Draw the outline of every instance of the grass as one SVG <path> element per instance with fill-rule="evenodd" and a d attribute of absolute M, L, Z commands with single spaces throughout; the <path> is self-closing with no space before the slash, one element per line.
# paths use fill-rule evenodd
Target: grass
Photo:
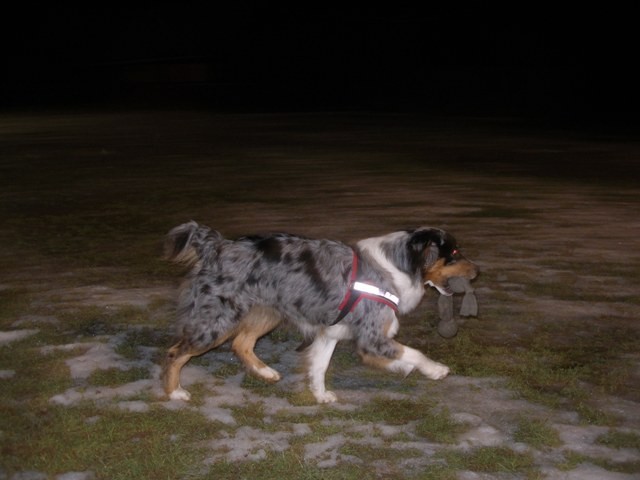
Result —
<path fill-rule="evenodd" d="M 489 344 L 479 336 L 483 333 L 471 328 L 464 328 L 453 340 L 435 345 L 431 354 L 450 366 L 456 374 L 472 376 L 502 376 L 507 378 L 509 386 L 522 398 L 554 408 L 567 408 L 577 410 L 586 422 L 602 425 L 615 423 L 615 419 L 590 404 L 591 392 L 595 389 L 611 394 L 625 394 L 628 390 L 627 380 L 632 373 L 635 365 L 624 356 L 634 352 L 640 336 L 635 330 L 616 327 L 598 327 L 597 335 L 585 335 L 577 336 L 572 334 L 578 327 L 569 323 L 559 326 L 538 326 L 529 334 L 519 339 L 517 345 L 509 346 Z M 553 338 L 571 338 L 572 342 L 559 344 Z M 616 348 L 612 349 L 607 346 L 616 344 Z"/>
<path fill-rule="evenodd" d="M 640 434 L 634 432 L 626 431 L 612 430 L 607 433 L 597 438 L 597 443 L 608 447 L 617 449 L 626 448 L 632 448 L 640 451 Z"/>
<path fill-rule="evenodd" d="M 23 314 L 27 311 L 32 300 L 32 294 L 26 289 L 21 289 L 9 288 L 7 289 L 0 289 L 0 328 L 4 329 L 8 329 L 12 328 L 12 324 Z"/>
<path fill-rule="evenodd" d="M 46 471 L 54 474 L 72 471 L 95 471 L 99 478 L 119 479 L 142 478 L 180 478 L 194 472 L 194 466 L 204 453 L 197 446 L 198 442 L 209 438 L 217 433 L 217 428 L 199 415 L 188 411 L 170 412 L 158 407 L 146 413 L 130 413 L 113 410 L 97 410 L 93 405 L 74 407 L 62 407 L 48 406 L 27 418 L 22 418 L 19 426 L 14 423 L 12 428 L 21 427 L 27 431 L 21 435 L 14 435 L 3 449 L 4 466 L 11 471 L 20 470 Z"/>
<path fill-rule="evenodd" d="M 572 452 L 565 453 L 563 461 L 556 465 L 557 468 L 562 471 L 569 471 L 574 469 L 579 465 L 583 463 L 592 464 L 597 466 L 605 470 L 613 472 L 629 474 L 635 474 L 640 473 L 640 461 L 616 462 L 603 458 L 589 456 L 576 452 L 570 451 Z"/>
<path fill-rule="evenodd" d="M 263 422 L 265 408 L 259 403 L 233 407 L 232 412 L 239 426 L 248 426 L 265 432 L 282 430 L 281 422 L 309 424 L 313 433 L 292 441 L 291 451 L 282 453 L 268 452 L 264 461 L 236 464 L 217 463 L 209 470 L 193 471 L 206 455 L 206 447 L 198 440 L 215 437 L 225 427 L 190 411 L 166 412 L 156 406 L 148 413 L 126 413 L 90 404 L 65 408 L 49 405 L 47 398 L 72 386 L 64 359 L 80 354 L 81 350 L 56 350 L 46 356 L 39 353 L 40 347 L 50 342 L 87 341 L 118 335 L 117 353 L 131 360 L 139 359 L 138 346 L 166 346 L 167 335 L 146 325 L 151 313 L 135 308 L 107 311 L 97 308 L 83 308 L 74 312 L 63 312 L 60 316 L 62 325 L 44 325 L 40 333 L 15 345 L 0 348 L 0 362 L 18 372 L 2 395 L 3 418 L 11 418 L 11 424 L 1 426 L 2 432 L 13 431 L 7 439 L 12 446 L 2 451 L 2 457 L 12 457 L 6 468 L 10 471 L 27 468 L 55 473 L 71 470 L 97 469 L 98 478 L 163 478 L 231 472 L 240 478 L 271 478 L 273 472 L 295 472 L 296 478 L 318 478 L 319 471 L 303 459 L 304 445 L 343 432 L 343 426 L 322 424 L 327 420 L 355 425 L 384 423 L 388 425 L 406 427 L 416 438 L 444 445 L 455 444 L 457 436 L 469 427 L 453 421 L 448 410 L 427 397 L 389 401 L 386 397 L 375 397 L 352 412 L 328 407 L 315 414 L 293 416 L 278 414 L 274 423 L 267 425 Z M 572 345 L 552 348 L 544 337 L 553 333 L 543 329 L 534 333 L 527 348 L 510 348 L 478 342 L 471 327 L 462 331 L 457 338 L 436 347 L 458 372 L 474 376 L 506 376 L 512 389 L 524 398 L 556 408 L 575 408 L 586 422 L 615 425 L 615 420 L 589 405 L 588 392 L 581 383 L 611 362 L 602 338 L 582 337 Z M 528 454 L 501 448 L 482 448 L 465 453 L 444 448 L 439 457 L 445 462 L 422 472 L 401 472 L 409 478 L 451 478 L 461 469 L 483 472 L 513 473 L 537 479 L 537 470 Z M 417 451 L 411 450 L 398 455 L 385 446 L 362 444 L 363 437 L 352 432 L 339 453 L 361 459 L 365 473 L 376 474 L 371 464 L 377 459 L 389 464 L 392 473 L 401 459 L 421 458 Z M 513 439 L 539 449 L 559 446 L 557 433 L 543 420 L 519 418 Z M 86 381 L 87 385 L 111 387 L 150 377 L 146 368 L 96 370 Z M 241 386 L 260 396 L 280 395 L 297 405 L 315 405 L 308 393 L 285 392 L 247 375 Z M 597 441 L 617 448 L 637 448 L 638 435 L 614 430 Z M 357 465 L 344 464 L 327 471 L 328 478 L 356 478 Z M 613 471 L 633 472 L 637 465 L 633 462 L 615 464 L 598 459 L 581 458 Z M 623 351 L 630 351 L 633 340 L 628 332 L 608 332 Z M 238 363 L 220 367 L 216 374 L 225 378 L 242 370 Z M 75 450 L 59 456 L 53 464 L 43 460 L 63 444 Z M 342 367 L 348 369 L 358 366 L 353 356 L 344 350 Z M 209 392 L 191 387 L 197 407 Z M 102 454 L 114 441 L 123 444 L 107 455 Z M 148 455 L 137 455 L 132 445 L 144 447 Z M 29 407 L 13 402 L 13 398 L 26 399 Z M 14 304 L 18 310 L 28 303 L 18 299 Z M 50 438 L 42 439 L 34 432 L 45 432 Z M 570 468 L 573 460 L 569 457 L 564 468 Z M 380 373 L 380 380 L 384 382 L 387 374 Z M 615 390 L 615 385 L 600 386 Z M 185 425 L 175 426 L 184 419 Z M 89 442 L 86 438 L 99 437 Z"/>
<path fill-rule="evenodd" d="M 167 331 L 145 326 L 140 328 L 124 330 L 120 335 L 119 341 L 115 349 L 116 353 L 128 359 L 135 359 L 139 358 L 140 347 L 155 347 L 160 345 L 169 346 L 171 342 L 171 335 Z"/>
<path fill-rule="evenodd" d="M 562 443 L 558 433 L 554 428 L 550 426 L 548 421 L 542 419 L 538 419 L 526 417 L 522 417 L 518 420 L 516 430 L 513 435 L 513 439 L 518 442 L 522 442 L 538 449 L 550 447 L 559 447 Z"/>
<path fill-rule="evenodd" d="M 476 472 L 493 473 L 525 474 L 530 477 L 537 473 L 533 457 L 530 453 L 520 453 L 506 447 L 480 447 L 467 452 L 455 450 L 446 451 L 442 456 L 446 461 L 449 466 L 458 470 L 468 470 Z"/>
<path fill-rule="evenodd" d="M 207 479 L 232 478 L 240 480 L 267 480 L 291 478 L 303 480 L 359 480 L 363 478 L 374 478 L 376 474 L 376 468 L 364 465 L 342 465 L 335 468 L 319 469 L 310 464 L 306 463 L 299 452 L 292 450 L 287 452 L 277 453 L 268 453 L 266 459 L 259 462 L 220 462 L 215 464 L 208 473 L 198 478 Z"/>
<path fill-rule="evenodd" d="M 416 399 L 416 401 L 407 399 L 397 399 L 391 400 L 384 397 L 375 397 L 371 401 L 354 411 L 343 411 L 332 409 L 326 413 L 332 418 L 345 419 L 353 420 L 359 423 L 374 422 L 382 422 L 391 425 L 401 425 L 420 420 L 434 405 L 431 401 L 421 398 Z M 394 408 L 388 408 L 392 404 Z"/>
<path fill-rule="evenodd" d="M 399 454 L 387 447 L 362 443 L 363 437 L 352 432 L 339 453 L 359 459 L 361 463 L 340 465 L 328 470 L 320 470 L 304 460 L 304 444 L 343 432 L 343 426 L 322 424 L 327 419 L 355 425 L 375 423 L 407 427 L 417 438 L 450 446 L 467 427 L 452 420 L 449 412 L 427 397 L 390 401 L 384 397 L 374 398 L 353 412 L 327 408 L 320 413 L 296 417 L 277 415 L 278 422 L 267 425 L 263 422 L 265 408 L 259 403 L 234 407 L 232 411 L 240 426 L 249 426 L 265 432 L 283 430 L 279 422 L 310 424 L 313 433 L 292 441 L 290 451 L 279 453 L 268 451 L 265 459 L 259 462 L 217 463 L 208 470 L 201 463 L 207 454 L 206 439 L 216 437 L 224 426 L 205 420 L 199 413 L 186 410 L 170 412 L 156 406 L 146 413 L 123 412 L 91 404 L 65 408 L 49 405 L 47 398 L 72 386 L 64 360 L 78 354 L 80 350 L 58 350 L 42 356 L 38 349 L 49 342 L 94 341 L 98 338 L 118 335 L 117 353 L 132 361 L 138 358 L 138 347 L 165 344 L 166 334 L 148 326 L 149 312 L 134 308 L 107 311 L 97 308 L 83 308 L 73 312 L 62 312 L 61 325 L 46 325 L 38 335 L 0 350 L 2 364 L 18 373 L 3 392 L 2 401 L 3 418 L 12 420 L 0 427 L 9 446 L 1 451 L 8 472 L 29 469 L 46 471 L 53 474 L 69 471 L 94 470 L 99 478 L 173 478 L 230 474 L 238 478 L 285 478 L 353 478 L 376 474 L 374 462 L 388 463 L 391 475 L 404 475 L 408 478 L 451 479 L 460 470 L 517 474 L 529 478 L 537 478 L 537 470 L 530 455 L 503 448 L 481 448 L 466 452 L 444 449 L 439 455 L 443 462 L 423 471 L 399 471 L 395 465 L 403 459 L 420 458 L 420 452 L 411 449 Z M 527 348 L 506 348 L 473 340 L 473 329 L 465 329 L 457 338 L 438 347 L 456 369 L 467 375 L 501 375 L 507 377 L 513 390 L 528 399 L 557 408 L 573 407 L 589 422 L 603 424 L 614 420 L 588 405 L 588 393 L 580 383 L 611 362 L 602 339 L 585 338 L 569 346 L 551 348 L 544 337 L 545 331 L 536 331 Z M 546 422 L 520 418 L 513 439 L 540 449 L 558 446 L 558 435 Z M 86 380 L 88 385 L 110 387 L 149 377 L 147 368 L 97 370 Z M 300 393 L 282 392 L 250 376 L 245 376 L 242 386 L 261 396 L 282 395 L 295 404 L 314 405 L 313 399 Z M 618 448 L 637 448 L 638 436 L 614 430 L 597 441 Z M 590 461 L 612 471 L 635 472 L 636 462 L 612 463 L 600 459 L 568 458 L 565 469 L 577 461 Z M 27 293 L 5 299 L 9 311 L 28 310 Z M 633 338 L 623 331 L 608 334 L 618 342 L 623 352 L 631 349 Z M 216 374 L 226 377 L 241 370 L 241 366 L 234 364 L 221 367 Z M 349 369 L 358 364 L 346 350 L 342 354 L 341 367 Z M 192 388 L 195 406 L 209 393 L 196 387 Z M 18 398 L 26 400 L 28 408 L 11 400 Z"/>
<path fill-rule="evenodd" d="M 87 384 L 93 386 L 111 386 L 111 387 L 150 378 L 150 374 L 147 368 L 132 368 L 125 370 L 114 368 L 109 369 L 100 369 L 93 372 L 87 379 Z"/>
<path fill-rule="evenodd" d="M 340 178 L 363 180 L 344 189 L 321 161 L 335 155 L 335 147 L 310 129 L 291 146 L 289 133 L 278 130 L 274 136 L 244 119 L 222 117 L 212 128 L 173 121 L 133 121 L 125 129 L 118 116 L 95 121 L 69 117 L 59 126 L 54 119 L 37 125 L 48 136 L 42 144 L 30 132 L 2 137 L 11 147 L 1 161 L 0 244 L 0 330 L 39 328 L 39 334 L 0 347 L 0 369 L 16 371 L 10 379 L 0 379 L 0 463 L 8 477 L 23 470 L 40 470 L 50 476 L 71 471 L 94 470 L 98 478 L 245 478 L 356 479 L 377 477 L 452 480 L 462 470 L 532 479 L 540 477 L 533 454 L 502 447 L 482 447 L 464 451 L 455 447 L 457 439 L 470 426 L 453 421 L 454 407 L 429 396 L 417 374 L 405 378 L 362 368 L 351 348 L 338 348 L 329 372 L 329 384 L 365 386 L 360 390 L 394 392 L 394 400 L 375 396 L 352 410 L 316 405 L 309 391 L 287 391 L 245 375 L 241 387 L 251 392 L 252 403 L 231 406 L 237 427 L 210 421 L 198 412 L 211 392 L 203 383 L 189 386 L 194 398 L 189 407 L 173 411 L 150 393 L 142 393 L 151 410 L 143 413 L 124 412 L 107 400 L 61 408 L 48 399 L 73 387 L 111 388 L 152 376 L 148 368 L 96 370 L 87 380 L 71 380 L 65 361 L 84 352 L 83 343 L 110 342 L 125 361 L 136 361 L 157 347 L 157 361 L 171 341 L 172 306 L 169 299 L 154 299 L 148 308 L 69 307 L 47 292 L 60 287 L 99 285 L 122 288 L 177 284 L 183 270 L 160 259 L 162 237 L 173 225 L 191 219 L 206 220 L 229 235 L 289 227 L 351 238 L 402 222 L 402 227 L 434 220 L 468 232 L 461 240 L 475 248 L 486 269 L 477 283 L 482 318 L 468 321 L 453 340 L 437 340 L 429 328 L 404 324 L 401 332 L 412 344 L 426 337 L 430 356 L 448 364 L 458 376 L 502 378 L 515 397 L 541 405 L 549 411 L 576 412 L 582 423 L 611 427 L 596 443 L 611 448 L 640 450 L 638 433 L 627 429 L 593 399 L 601 394 L 638 398 L 635 370 L 640 336 L 623 315 L 567 321 L 562 311 L 535 312 L 530 304 L 540 297 L 568 307 L 573 303 L 611 305 L 614 312 L 640 305 L 638 294 L 608 292 L 610 285 L 635 284 L 640 269 L 633 255 L 604 265 L 599 257 L 579 257 L 574 246 L 610 249 L 621 236 L 594 235 L 584 217 L 554 233 L 554 213 L 547 205 L 571 213 L 558 199 L 567 194 L 581 199 L 579 209 L 602 206 L 593 201 L 595 186 L 584 192 L 573 183 L 510 184 L 505 179 L 490 185 L 460 173 L 445 176 L 421 159 L 410 179 L 397 166 L 411 164 L 401 155 L 375 157 L 381 165 L 361 170 L 339 159 Z M 245 426 L 266 432 L 292 429 L 296 423 L 307 424 L 312 432 L 290 438 L 291 449 L 279 453 L 266 449 L 262 461 L 204 463 L 211 453 L 207 442 Z M 540 453 L 562 446 L 551 420 L 515 415 L 506 421 L 514 440 Z M 334 434 L 347 437 L 338 453 L 356 458 L 325 470 L 304 459 L 306 444 L 325 441 Z M 569 470 L 586 461 L 614 471 L 634 473 L 640 469 L 636 462 L 619 463 L 567 453 L 563 467 Z M 239 362 L 221 362 L 205 354 L 190 363 L 215 370 L 211 375 L 225 379 L 244 371 Z M 276 395 L 305 410 L 276 413 L 268 424 L 262 399 Z M 388 447 L 394 440 L 438 445 L 438 452 L 429 459 L 410 448 L 402 454 Z M 373 428 L 380 442 L 369 442 L 361 427 L 384 424 L 403 433 L 386 437 Z M 608 190 L 601 192 L 623 209 L 633 193 Z M 54 316 L 59 323 L 14 323 L 26 315 Z M 280 328 L 271 341 L 287 341 L 298 335 Z M 77 348 L 42 354 L 42 347 L 78 344 Z M 350 152 L 359 167 L 369 164 L 370 154 Z M 427 467 L 402 468 L 403 460 L 424 461 Z M 466 213 L 449 214 L 447 205 L 468 207 Z M 555 273 L 542 282 L 538 276 L 541 268 Z M 247 168 L 247 157 L 258 158 Z"/>

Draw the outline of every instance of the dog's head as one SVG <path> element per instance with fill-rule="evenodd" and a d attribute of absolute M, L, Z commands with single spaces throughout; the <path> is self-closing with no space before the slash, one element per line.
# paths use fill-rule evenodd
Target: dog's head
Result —
<path fill-rule="evenodd" d="M 426 227 L 423 227 L 409 231 L 410 238 L 408 243 L 415 263 L 414 267 L 419 267 L 422 274 L 423 283 L 434 287 L 442 294 L 451 296 L 452 292 L 448 286 L 448 282 L 451 277 L 462 277 L 470 280 L 478 276 L 479 270 L 477 266 L 463 256 L 455 239 L 452 235 L 441 229 Z"/>

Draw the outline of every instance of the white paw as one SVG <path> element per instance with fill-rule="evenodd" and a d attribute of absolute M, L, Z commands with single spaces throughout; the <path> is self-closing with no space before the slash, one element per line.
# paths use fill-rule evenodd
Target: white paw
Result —
<path fill-rule="evenodd" d="M 432 366 L 431 364 L 428 370 L 425 374 L 427 377 L 433 380 L 439 380 L 444 378 L 450 373 L 450 369 L 445 365 L 435 362 L 434 361 Z"/>
<path fill-rule="evenodd" d="M 329 391 L 326 391 L 322 392 L 313 392 L 314 396 L 316 399 L 318 403 L 322 404 L 329 403 L 333 403 L 337 401 L 337 397 L 333 392 Z"/>
<path fill-rule="evenodd" d="M 276 382 L 281 379 L 281 375 L 275 370 L 267 366 L 262 368 L 254 368 L 254 372 L 259 376 L 265 380 L 271 382 Z"/>
<path fill-rule="evenodd" d="M 168 395 L 171 400 L 176 400 L 189 401 L 191 398 L 191 394 L 187 391 L 180 387 L 179 387 Z"/>

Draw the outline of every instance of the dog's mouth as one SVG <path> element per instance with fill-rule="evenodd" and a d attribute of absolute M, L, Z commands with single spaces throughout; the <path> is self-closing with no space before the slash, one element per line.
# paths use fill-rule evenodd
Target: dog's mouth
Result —
<path fill-rule="evenodd" d="M 449 296 L 453 295 L 454 292 L 447 286 L 438 285 L 433 282 L 429 280 L 424 284 L 436 288 L 441 295 Z"/>

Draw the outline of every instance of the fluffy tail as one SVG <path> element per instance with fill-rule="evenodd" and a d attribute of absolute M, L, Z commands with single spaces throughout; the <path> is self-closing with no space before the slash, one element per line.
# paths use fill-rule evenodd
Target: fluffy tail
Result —
<path fill-rule="evenodd" d="M 193 265 L 198 261 L 211 255 L 217 245 L 223 238 L 220 233 L 205 226 L 201 226 L 193 220 L 174 228 L 167 234 L 164 245 L 164 255 L 165 259 L 189 266 Z"/>

